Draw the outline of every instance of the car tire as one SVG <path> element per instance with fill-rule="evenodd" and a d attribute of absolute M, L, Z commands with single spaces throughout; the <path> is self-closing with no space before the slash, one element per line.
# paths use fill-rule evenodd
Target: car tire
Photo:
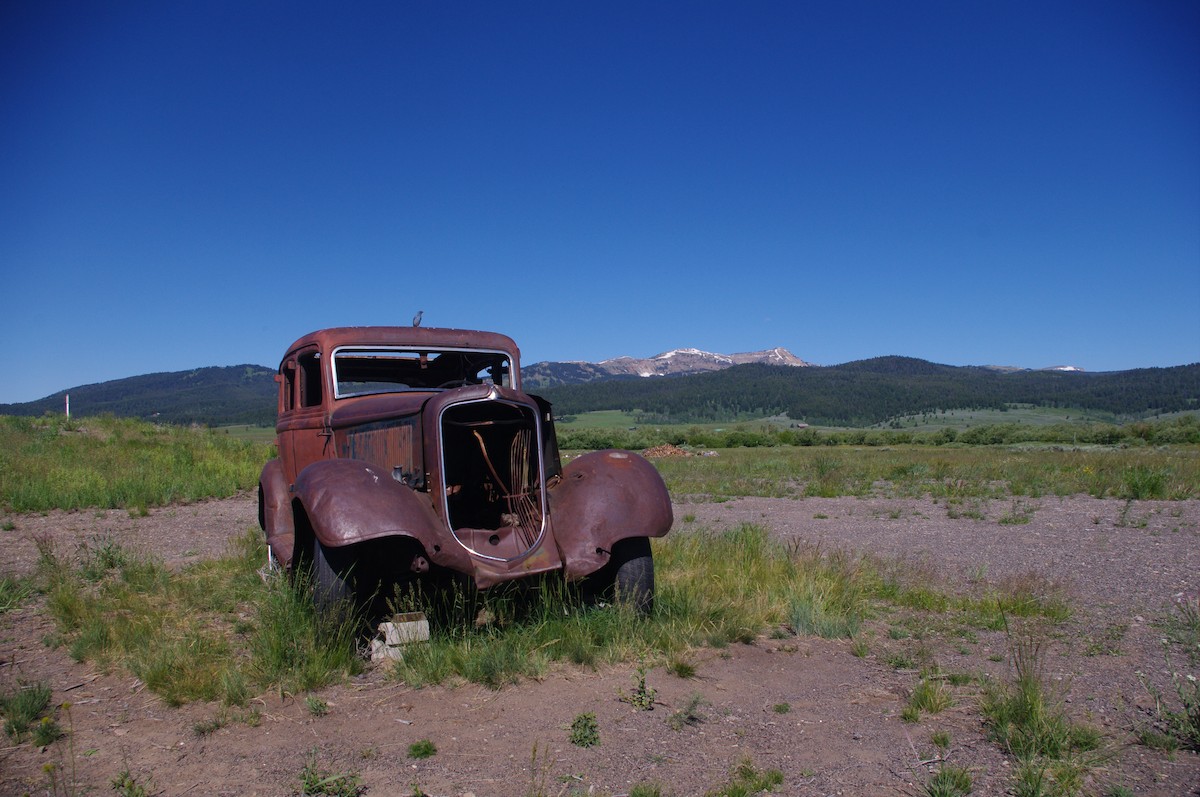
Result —
<path fill-rule="evenodd" d="M 355 599 L 355 591 L 349 576 L 352 562 L 343 549 L 325 547 L 315 535 L 312 537 L 311 560 L 311 575 L 314 601 L 318 609 L 324 613 L 338 611 L 353 610 Z"/>
<path fill-rule="evenodd" d="M 619 604 L 632 608 L 641 614 L 649 614 L 653 607 L 655 586 L 654 579 L 654 563 L 649 539 L 645 537 L 635 537 L 619 541 L 613 547 L 610 563 L 608 567 L 612 568 L 612 599 Z"/>

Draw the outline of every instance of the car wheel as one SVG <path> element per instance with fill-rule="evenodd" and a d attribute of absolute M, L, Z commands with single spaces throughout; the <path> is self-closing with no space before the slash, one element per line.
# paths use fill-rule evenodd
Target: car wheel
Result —
<path fill-rule="evenodd" d="M 614 545 L 610 562 L 612 598 L 619 604 L 631 607 L 642 614 L 648 614 L 653 607 L 654 593 L 654 565 L 649 539 L 644 537 L 635 537 L 619 541 Z"/>
<path fill-rule="evenodd" d="M 314 600 L 319 610 L 326 612 L 341 609 L 353 609 L 355 593 L 349 577 L 352 562 L 344 550 L 335 548 L 326 548 L 314 534 L 312 541 L 311 572 Z"/>

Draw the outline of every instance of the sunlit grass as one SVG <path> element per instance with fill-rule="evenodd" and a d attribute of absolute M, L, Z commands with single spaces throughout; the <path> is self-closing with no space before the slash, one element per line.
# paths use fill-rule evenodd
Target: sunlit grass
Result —
<path fill-rule="evenodd" d="M 765 637 L 812 636 L 857 640 L 861 628 L 884 610 L 931 618 L 912 628 L 937 625 L 944 630 L 1001 627 L 1005 611 L 1058 621 L 1067 610 L 1051 585 L 1032 578 L 955 589 L 931 569 L 900 559 L 885 559 L 781 542 L 763 527 L 746 524 L 727 529 L 679 532 L 654 542 L 657 590 L 653 611 L 648 617 L 621 606 L 587 606 L 561 582 L 549 578 L 531 593 L 526 582 L 477 594 L 453 589 L 432 593 L 437 599 L 422 606 L 416 596 L 402 596 L 403 609 L 425 609 L 434 632 L 429 643 L 408 646 L 393 673 L 411 686 L 472 681 L 495 689 L 547 674 L 555 665 L 594 667 L 637 661 L 651 667 L 675 668 L 699 648 L 754 643 Z M 237 707 L 267 688 L 300 694 L 341 679 L 361 668 L 356 622 L 315 612 L 307 589 L 277 574 L 259 575 L 265 552 L 256 530 L 239 537 L 226 556 L 175 570 L 105 539 L 95 539 L 73 552 L 59 552 L 43 540 L 38 576 L 50 612 L 60 627 L 58 640 L 73 657 L 104 669 L 128 670 L 170 704 L 210 700 Z"/>
<path fill-rule="evenodd" d="M 1087 774 L 1100 761 L 1096 752 L 1104 740 L 1099 730 L 1087 724 L 1076 722 L 1068 716 L 1059 697 L 1050 691 L 1043 671 L 1048 641 L 1044 631 L 1034 625 L 1032 630 L 1014 630 L 1006 625 L 1011 648 L 1010 657 L 1014 675 L 1007 683 L 991 683 L 985 691 L 980 708 L 992 739 L 1017 760 L 1018 765 L 1014 771 L 1015 793 L 1019 795 L 1081 795 Z"/>
<path fill-rule="evenodd" d="M 952 504 L 966 500 L 1088 494 L 1096 497 L 1173 500 L 1200 497 L 1200 447 L 1191 444 L 1156 447 L 989 445 L 843 445 L 720 448 L 713 455 L 654 460 L 673 495 L 718 500 L 742 496 L 791 497 L 879 496 L 884 497 L 932 497 Z M 221 430 L 180 427 L 107 417 L 70 421 L 59 417 L 25 418 L 0 416 L 0 507 L 11 512 L 92 507 L 142 511 L 149 507 L 230 495 L 253 488 L 263 464 L 271 455 L 270 445 Z M 637 449 L 639 440 L 620 441 Z"/>
<path fill-rule="evenodd" d="M 1055 585 L 1034 576 L 956 587 L 931 568 L 917 566 L 904 559 L 888 559 L 783 543 L 760 526 L 746 524 L 720 531 L 704 529 L 675 533 L 654 543 L 657 590 L 654 610 L 647 618 L 615 607 L 591 609 L 572 602 L 570 596 L 549 588 L 519 607 L 502 593 L 485 595 L 468 616 L 449 624 L 436 624 L 430 644 L 409 648 L 394 674 L 414 687 L 463 680 L 498 688 L 525 678 L 539 678 L 558 662 L 593 667 L 617 662 L 642 661 L 669 668 L 696 648 L 754 642 L 763 636 L 792 635 L 855 639 L 863 625 L 886 607 L 926 618 L 946 633 L 970 635 L 973 628 L 1002 629 L 1006 614 L 1035 617 L 1055 624 L 1067 618 L 1070 608 Z M 487 618 L 479 625 L 470 618 Z"/>
<path fill-rule="evenodd" d="M 895 419 L 869 428 L 800 426 L 783 417 L 747 417 L 731 422 L 698 424 L 658 423 L 642 413 L 601 412 L 559 417 L 562 448 L 596 449 L 607 448 L 641 449 L 666 443 L 700 449 L 751 448 L 789 446 L 828 448 L 845 446 L 890 447 L 913 445 L 934 448 L 962 446 L 1079 448 L 1100 446 L 1140 447 L 1200 444 L 1200 416 L 1193 412 L 1167 414 L 1151 419 L 1118 423 L 1112 415 L 1103 417 L 1072 411 L 1069 417 L 1048 408 L 1027 409 L 1022 411 L 927 415 L 920 419 Z"/>
<path fill-rule="evenodd" d="M 893 447 L 792 447 L 720 449 L 712 455 L 653 460 L 674 496 L 701 496 L 708 500 L 747 496 L 778 497 L 836 497 L 840 496 L 929 497 L 947 500 L 1083 495 L 1098 497 L 1177 500 L 1200 497 L 1200 447 L 1058 450 L 1046 448 L 897 446 Z"/>
<path fill-rule="evenodd" d="M 362 667 L 354 647 L 355 629 L 348 624 L 331 624 L 318 616 L 306 591 L 277 573 L 263 579 L 256 568 L 266 559 L 257 529 L 237 539 L 226 556 L 173 571 L 155 559 L 125 551 L 110 541 L 82 547 L 72 555 L 56 551 L 45 541 L 40 543 L 39 576 L 46 590 L 48 610 L 59 626 L 59 639 L 73 658 L 110 670 L 120 668 L 129 671 L 172 706 L 195 701 L 220 701 L 229 705 L 243 705 L 253 690 L 274 687 L 293 693 L 320 687 Z"/>
<path fill-rule="evenodd" d="M 34 592 L 32 586 L 27 579 L 13 576 L 0 576 L 0 615 L 19 606 Z"/>
<path fill-rule="evenodd" d="M 16 512 L 93 507 L 139 509 L 213 497 L 224 497 L 253 488 L 271 449 L 266 445 L 249 443 L 205 429 L 155 425 L 135 420 L 102 417 L 73 421 L 58 417 L 26 418 L 0 416 L 0 506 Z"/>
<path fill-rule="evenodd" d="M 53 692 L 48 685 L 43 683 L 21 685 L 11 692 L 0 693 L 0 715 L 4 720 L 4 731 L 13 741 L 19 741 L 48 709 Z"/>
<path fill-rule="evenodd" d="M 794 623 L 800 604 L 817 605 L 827 624 L 795 631 L 845 637 L 857 627 L 865 607 L 851 559 L 785 547 L 758 526 L 742 526 L 728 531 L 679 534 L 657 544 L 658 586 L 654 613 L 648 618 L 620 606 L 586 607 L 559 584 L 532 596 L 493 591 L 463 599 L 470 612 L 438 623 L 431 643 L 410 647 L 396 673 L 414 686 L 460 679 L 496 688 L 545 673 L 555 662 L 591 667 L 621 661 L 679 662 L 691 648 L 753 641 L 762 633 Z M 240 706 L 256 690 L 271 688 L 303 693 L 359 668 L 353 624 L 324 622 L 303 590 L 276 576 L 262 580 L 256 568 L 264 560 L 260 540 L 251 531 L 224 557 L 173 571 L 154 559 L 124 550 L 110 540 L 97 540 L 65 554 L 42 542 L 40 572 L 50 612 L 60 626 L 59 639 L 73 657 L 105 669 L 125 668 L 170 704 L 209 700 Z M 475 617 L 491 618 L 478 626 Z"/>
<path fill-rule="evenodd" d="M 395 675 L 413 686 L 461 679 L 498 687 L 524 677 L 538 677 L 557 661 L 592 667 L 620 661 L 647 660 L 666 666 L 693 648 L 751 642 L 773 628 L 793 627 L 801 606 L 818 606 L 824 625 L 795 629 L 799 632 L 847 637 L 858 625 L 865 607 L 850 560 L 784 546 L 761 527 L 745 525 L 721 532 L 701 531 L 674 534 L 654 544 L 657 592 L 654 609 L 648 618 L 619 607 L 589 608 L 552 593 L 540 596 L 528 613 L 519 617 L 493 600 L 483 611 L 494 620 L 480 628 L 464 622 L 436 630 L 430 644 L 408 650 Z"/>

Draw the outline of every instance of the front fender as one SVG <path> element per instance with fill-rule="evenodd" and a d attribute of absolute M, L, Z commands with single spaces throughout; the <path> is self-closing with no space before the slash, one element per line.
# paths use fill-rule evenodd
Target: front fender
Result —
<path fill-rule="evenodd" d="M 564 466 L 561 481 L 550 488 L 551 509 L 556 537 L 563 557 L 565 574 L 568 579 L 576 579 L 594 572 L 607 564 L 614 544 L 629 537 L 662 537 L 669 531 L 673 522 L 673 514 L 669 495 L 659 472 L 641 456 L 626 451 L 607 450 L 585 454 Z"/>
<path fill-rule="evenodd" d="M 449 534 L 426 494 L 418 492 L 394 480 L 389 472 L 363 460 L 320 460 L 304 468 L 294 484 L 294 497 L 303 507 L 315 535 L 325 547 L 339 547 L 369 540 L 392 536 L 406 536 L 418 540 L 433 563 L 458 570 L 470 569 L 470 560 L 465 550 L 450 540 Z"/>
<path fill-rule="evenodd" d="M 288 488 L 280 460 L 272 459 L 265 464 L 260 476 L 259 487 L 259 523 L 265 534 L 267 543 L 276 559 L 286 567 L 290 564 L 293 555 L 294 543 L 294 517 L 291 511 Z"/>

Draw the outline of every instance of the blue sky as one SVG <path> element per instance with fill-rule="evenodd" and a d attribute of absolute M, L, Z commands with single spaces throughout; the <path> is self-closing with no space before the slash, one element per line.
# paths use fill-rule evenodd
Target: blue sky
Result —
<path fill-rule="evenodd" d="M 390 2 L 341 5 L 297 2 L 30 2 L 0 5 L 0 402 L 28 401 L 77 385 L 153 372 L 249 362 L 273 367 L 289 342 L 312 329 L 333 325 L 404 324 L 421 308 L 427 325 L 498 330 L 516 337 L 527 362 L 653 354 L 683 345 L 728 353 L 780 346 L 821 365 L 896 353 L 951 364 L 1074 365 L 1098 371 L 1200 361 L 1200 5 L 1190 0 L 1110 2 Z"/>

